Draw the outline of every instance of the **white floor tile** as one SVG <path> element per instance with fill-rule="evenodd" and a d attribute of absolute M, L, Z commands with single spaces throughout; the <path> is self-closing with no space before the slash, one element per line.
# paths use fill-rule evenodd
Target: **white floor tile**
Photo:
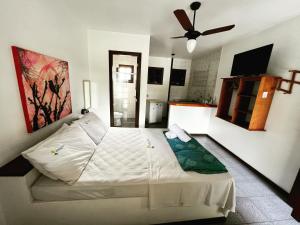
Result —
<path fill-rule="evenodd" d="M 296 220 L 292 219 L 292 220 L 277 221 L 275 221 L 274 220 L 273 225 L 299 225 L 300 223 L 299 224 Z"/>
<path fill-rule="evenodd" d="M 234 177 L 236 185 L 237 204 L 236 213 L 230 213 L 225 225 L 240 225 L 244 224 L 253 225 L 299 225 L 300 223 L 291 218 L 291 208 L 284 202 L 280 199 L 264 180 L 251 170 L 244 164 L 237 159 L 207 137 L 199 137 L 197 139 L 201 144 L 221 161 L 227 168 L 230 174 Z"/>
<path fill-rule="evenodd" d="M 246 198 L 237 198 L 237 207 L 236 211 L 241 217 L 245 222 L 245 223 L 266 222 L 268 221 L 268 219 L 253 203 L 250 199 Z"/>
<path fill-rule="evenodd" d="M 292 210 L 293 209 L 289 206 L 278 197 L 276 196 L 269 196 L 267 197 L 257 197 L 251 198 L 251 200 L 260 211 L 261 211 L 268 217 L 269 221 L 276 220 L 285 220 L 292 219 L 291 214 Z"/>

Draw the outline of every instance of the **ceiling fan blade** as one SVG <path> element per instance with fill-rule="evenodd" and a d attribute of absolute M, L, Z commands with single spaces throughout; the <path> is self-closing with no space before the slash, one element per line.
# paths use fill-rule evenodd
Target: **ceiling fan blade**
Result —
<path fill-rule="evenodd" d="M 176 37 L 170 37 L 173 39 L 185 38 L 185 36 L 178 36 Z"/>
<path fill-rule="evenodd" d="M 183 9 L 178 9 L 174 11 L 174 13 L 179 22 L 183 28 L 184 30 L 188 31 L 193 30 L 193 26 L 188 17 L 186 13 Z"/>
<path fill-rule="evenodd" d="M 234 28 L 236 26 L 234 25 L 231 25 L 227 26 L 217 28 L 208 30 L 207 30 L 200 34 L 203 36 L 209 35 L 222 32 L 228 31 Z"/>

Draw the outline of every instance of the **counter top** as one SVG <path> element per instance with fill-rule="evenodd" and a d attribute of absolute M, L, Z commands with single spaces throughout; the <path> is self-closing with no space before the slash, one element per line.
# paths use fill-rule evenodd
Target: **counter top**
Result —
<path fill-rule="evenodd" d="M 218 105 L 211 104 L 207 104 L 195 102 L 183 102 L 171 101 L 170 100 L 169 105 L 177 106 L 181 106 L 196 107 L 209 107 L 216 108 L 217 106 Z"/>

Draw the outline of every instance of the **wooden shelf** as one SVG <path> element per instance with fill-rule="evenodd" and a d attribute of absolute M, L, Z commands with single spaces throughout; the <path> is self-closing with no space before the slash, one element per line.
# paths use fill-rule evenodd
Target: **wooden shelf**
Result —
<path fill-rule="evenodd" d="M 235 109 L 237 112 L 245 114 L 252 114 L 253 110 L 248 110 L 244 111 L 246 110 Z"/>
<path fill-rule="evenodd" d="M 256 99 L 257 95 L 251 94 L 250 95 L 248 94 L 238 94 L 238 96 L 243 97 L 252 98 L 250 97 L 255 97 Z"/>
<path fill-rule="evenodd" d="M 220 99 L 218 108 L 217 113 L 217 117 L 223 119 L 236 125 L 247 129 L 251 131 L 264 131 L 265 124 L 267 119 L 273 96 L 276 89 L 277 83 L 280 78 L 275 76 L 267 75 L 261 75 L 263 76 L 249 77 L 232 77 L 223 79 Z M 263 97 L 263 93 L 267 92 L 266 97 Z"/>

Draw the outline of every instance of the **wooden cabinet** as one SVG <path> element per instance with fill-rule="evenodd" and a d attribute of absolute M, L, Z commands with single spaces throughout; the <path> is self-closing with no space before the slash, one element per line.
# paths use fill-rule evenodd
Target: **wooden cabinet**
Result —
<path fill-rule="evenodd" d="M 221 118 L 227 121 L 252 131 L 263 131 L 265 126 L 269 111 L 277 84 L 280 78 L 275 76 L 265 75 L 260 76 L 252 77 L 239 77 L 223 78 L 223 81 L 217 114 L 217 117 Z"/>

